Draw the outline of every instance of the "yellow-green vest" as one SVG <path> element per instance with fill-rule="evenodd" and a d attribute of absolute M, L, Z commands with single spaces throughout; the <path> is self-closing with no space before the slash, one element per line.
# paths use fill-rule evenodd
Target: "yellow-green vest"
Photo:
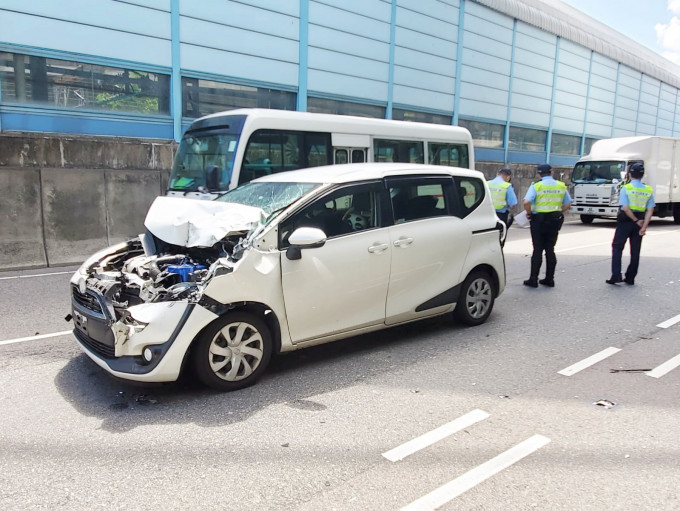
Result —
<path fill-rule="evenodd" d="M 555 184 L 546 184 L 542 181 L 533 184 L 536 192 L 535 207 L 535 212 L 540 213 L 561 212 L 563 200 L 567 192 L 567 187 L 562 181 L 556 181 Z"/>
<path fill-rule="evenodd" d="M 494 207 L 497 210 L 501 210 L 507 206 L 507 189 L 512 185 L 508 182 L 498 183 L 494 183 L 490 181 L 488 183 Z"/>
<path fill-rule="evenodd" d="M 648 185 L 644 185 L 644 188 L 638 188 L 633 186 L 631 182 L 623 186 L 625 187 L 629 203 L 629 207 L 632 211 L 643 212 L 647 209 L 647 204 L 649 199 L 653 193 L 652 188 Z"/>

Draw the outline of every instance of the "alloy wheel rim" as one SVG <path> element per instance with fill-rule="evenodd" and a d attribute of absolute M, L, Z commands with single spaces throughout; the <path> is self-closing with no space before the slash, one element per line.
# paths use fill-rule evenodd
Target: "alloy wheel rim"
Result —
<path fill-rule="evenodd" d="M 478 319 L 484 316 L 489 309 L 492 297 L 492 292 L 490 284 L 486 279 L 478 278 L 473 281 L 469 287 L 468 290 L 466 301 L 467 310 L 472 318 Z"/>
<path fill-rule="evenodd" d="M 260 365 L 264 352 L 264 343 L 260 332 L 251 324 L 243 322 L 235 322 L 224 326 L 213 337 L 209 350 L 209 360 L 210 366 L 215 375 L 224 380 L 231 381 L 240 381 L 250 376 Z"/>

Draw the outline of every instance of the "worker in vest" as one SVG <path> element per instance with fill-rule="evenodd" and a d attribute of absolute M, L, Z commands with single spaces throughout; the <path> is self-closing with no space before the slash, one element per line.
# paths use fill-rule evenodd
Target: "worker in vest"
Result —
<path fill-rule="evenodd" d="M 642 183 L 641 179 L 644 174 L 644 163 L 638 162 L 632 164 L 629 169 L 630 182 L 621 187 L 619 197 L 619 212 L 617 216 L 617 224 L 612 245 L 612 275 L 606 282 L 613 285 L 623 282 L 632 286 L 638 271 L 640 253 L 642 240 L 652 216 L 655 205 L 652 188 Z M 627 240 L 629 241 L 630 249 L 630 262 L 625 274 L 625 278 L 622 278 L 621 267 L 622 253 Z"/>
<path fill-rule="evenodd" d="M 572 201 L 565 184 L 552 178 L 551 174 L 552 168 L 547 164 L 541 164 L 536 168 L 541 180 L 531 185 L 524 198 L 524 208 L 530 221 L 530 229 L 533 247 L 530 278 L 522 283 L 527 287 L 537 288 L 539 283 L 549 287 L 555 287 L 554 277 L 557 260 L 554 249 L 558 235 L 564 220 L 563 213 L 569 209 Z M 545 252 L 546 262 L 546 271 L 544 279 L 538 279 L 540 269 L 542 264 L 543 252 Z"/>
<path fill-rule="evenodd" d="M 514 207 L 518 201 L 513 187 L 510 182 L 511 176 L 511 170 L 508 166 L 504 166 L 498 172 L 496 177 L 488 182 L 489 187 L 492 199 L 497 216 L 509 227 L 512 223 L 512 215 L 510 209 Z"/>

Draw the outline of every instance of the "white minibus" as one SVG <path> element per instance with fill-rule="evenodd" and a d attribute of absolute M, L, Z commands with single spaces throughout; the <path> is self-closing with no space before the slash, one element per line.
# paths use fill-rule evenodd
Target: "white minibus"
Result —
<path fill-rule="evenodd" d="M 212 199 L 237 186 L 261 176 L 295 169 L 345 163 L 376 162 L 403 162 L 474 168 L 474 156 L 471 134 L 463 127 L 349 116 L 263 109 L 237 109 L 213 114 L 194 120 L 184 134 L 175 157 L 169 182 L 168 195 Z"/>

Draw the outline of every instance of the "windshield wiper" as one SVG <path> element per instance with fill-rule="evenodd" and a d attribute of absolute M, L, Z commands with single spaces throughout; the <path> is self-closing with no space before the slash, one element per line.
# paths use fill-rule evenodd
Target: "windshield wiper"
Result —
<path fill-rule="evenodd" d="M 286 205 L 282 207 L 275 210 L 268 214 L 265 220 L 266 224 L 282 211 L 289 207 L 289 205 Z"/>

